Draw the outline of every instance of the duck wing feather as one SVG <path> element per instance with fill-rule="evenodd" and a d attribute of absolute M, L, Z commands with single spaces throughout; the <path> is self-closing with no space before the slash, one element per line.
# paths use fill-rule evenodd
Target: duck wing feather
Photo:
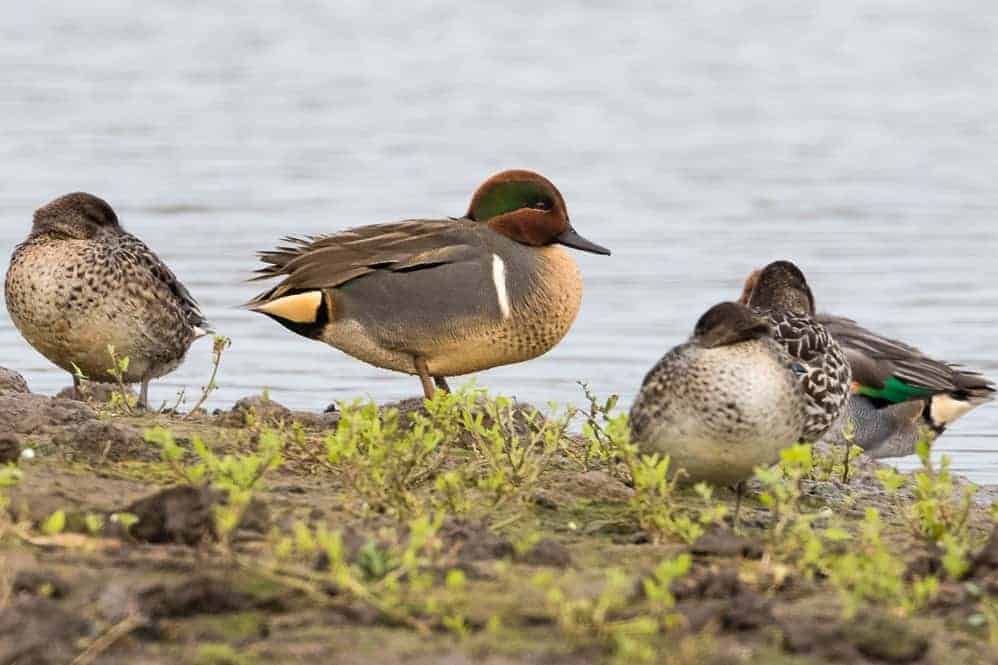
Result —
<path fill-rule="evenodd" d="M 189 291 L 162 259 L 140 239 L 130 234 L 126 233 L 120 237 L 118 246 L 120 251 L 124 251 L 132 259 L 131 263 L 138 269 L 146 273 L 169 292 L 175 302 L 180 308 L 187 323 L 199 334 L 206 334 L 211 332 L 209 324 L 198 303 Z"/>
<path fill-rule="evenodd" d="M 283 277 L 278 285 L 254 298 L 249 304 L 256 305 L 293 293 L 309 290 L 334 288 L 378 270 L 401 272 L 417 270 L 474 259 L 482 250 L 475 244 L 466 221 L 449 219 L 445 220 L 412 220 L 354 228 L 336 234 L 285 238 L 283 245 L 273 250 L 261 252 L 258 258 L 267 265 L 257 270 L 253 281 Z"/>
<path fill-rule="evenodd" d="M 893 376 L 913 386 L 939 392 L 949 392 L 963 395 L 968 398 L 986 401 L 992 398 L 995 388 L 991 381 L 977 372 L 963 369 L 958 366 L 931 358 L 914 346 L 874 333 L 848 318 L 824 314 L 819 314 L 817 318 L 845 350 L 851 366 L 854 380 L 862 384 L 881 389 L 889 377 Z"/>

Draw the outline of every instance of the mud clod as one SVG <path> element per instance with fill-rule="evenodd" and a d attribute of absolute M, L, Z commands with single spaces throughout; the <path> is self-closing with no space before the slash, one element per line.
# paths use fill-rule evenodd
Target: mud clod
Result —
<path fill-rule="evenodd" d="M 13 578 L 12 589 L 15 594 L 33 595 L 56 599 L 66 598 L 70 591 L 70 586 L 66 581 L 53 572 L 44 570 L 20 570 Z"/>
<path fill-rule="evenodd" d="M 545 538 L 535 544 L 530 550 L 518 557 L 518 561 L 531 565 L 565 568 L 572 564 L 572 557 L 569 549 L 555 539 Z"/>
<path fill-rule="evenodd" d="M 792 616 L 779 623 L 783 634 L 783 646 L 788 652 L 796 654 L 819 654 L 828 661 L 854 662 L 857 660 L 855 650 L 846 638 L 842 625 L 833 617 L 804 615 Z"/>
<path fill-rule="evenodd" d="M 88 622 L 64 610 L 56 603 L 45 598 L 28 596 L 19 598 L 0 611 L 0 665 L 63 665 L 70 662 L 77 654 L 76 641 L 91 632 Z"/>
<path fill-rule="evenodd" d="M 52 438 L 53 442 L 61 448 L 67 457 L 99 462 L 132 459 L 152 460 L 158 457 L 158 451 L 145 441 L 141 434 L 134 428 L 124 425 L 101 421 L 91 421 L 68 427 Z"/>
<path fill-rule="evenodd" d="M 216 539 L 214 507 L 227 501 L 225 493 L 208 487 L 175 486 L 163 490 L 134 502 L 121 512 L 132 513 L 139 521 L 131 527 L 128 535 L 135 540 L 152 543 L 173 543 L 194 546 L 207 539 Z M 238 525 L 238 529 L 259 534 L 265 532 L 271 525 L 270 513 L 265 503 L 254 498 L 246 508 Z"/>
<path fill-rule="evenodd" d="M 88 381 L 82 384 L 78 390 L 73 386 L 66 387 L 57 393 L 56 398 L 61 399 L 104 404 L 111 402 L 114 395 L 121 393 L 121 386 L 112 383 Z M 138 396 L 131 386 L 125 386 L 125 395 L 133 399 Z"/>
<path fill-rule="evenodd" d="M 138 522 L 130 528 L 129 535 L 139 541 L 153 543 L 175 543 L 194 546 L 206 539 L 213 539 L 216 535 L 213 508 L 221 499 L 221 493 L 209 488 L 196 488 L 188 486 L 178 486 L 165 489 L 135 502 L 123 510 L 138 517 Z"/>
<path fill-rule="evenodd" d="M 340 414 L 335 412 L 329 413 L 316 413 L 301 411 L 291 411 L 291 420 L 307 428 L 317 430 L 326 430 L 335 429 L 339 422 L 340 418 Z"/>
<path fill-rule="evenodd" d="M 595 470 L 582 473 L 569 473 L 553 474 L 553 481 L 572 494 L 586 497 L 592 500 L 596 500 L 614 502 L 625 501 L 633 496 L 635 491 L 616 478 L 602 471 Z"/>
<path fill-rule="evenodd" d="M 998 526 L 992 532 L 990 538 L 982 549 L 975 555 L 971 572 L 972 575 L 983 575 L 991 572 L 998 571 Z"/>
<path fill-rule="evenodd" d="M 202 614 L 219 614 L 243 611 L 253 608 L 256 604 L 252 596 L 233 589 L 233 583 L 216 577 L 206 576 L 198 576 L 179 584 L 171 586 L 157 585 L 144 589 L 138 593 L 138 604 L 145 616 L 151 619 L 178 618 Z"/>
<path fill-rule="evenodd" d="M 17 393 L 0 396 L 0 429 L 25 434 L 39 434 L 53 431 L 56 427 L 78 424 L 96 419 L 96 414 L 90 407 L 82 403 L 68 400 L 54 399 L 41 395 L 26 393 Z"/>
<path fill-rule="evenodd" d="M 704 534 L 691 545 L 690 550 L 692 555 L 723 557 L 738 557 L 750 559 L 756 559 L 761 558 L 763 552 L 761 544 L 727 530 L 715 529 Z"/>
<path fill-rule="evenodd" d="M 459 560 L 466 562 L 490 560 L 511 557 L 514 553 L 514 547 L 509 540 L 492 532 L 484 523 L 460 519 L 450 519 L 441 527 L 440 535 L 448 545 L 455 548 Z"/>
<path fill-rule="evenodd" d="M 740 631 L 749 631 L 756 630 L 773 623 L 772 602 L 757 593 L 749 591 L 744 591 L 732 599 L 730 603 L 725 607 L 721 615 L 721 625 L 725 630 Z"/>
<path fill-rule="evenodd" d="M 738 595 L 742 592 L 742 585 L 739 579 L 737 568 L 727 566 L 719 569 L 711 568 L 696 568 L 689 574 L 673 582 L 671 589 L 677 600 L 698 599 L 698 600 L 711 599 L 727 600 Z"/>
<path fill-rule="evenodd" d="M 246 425 L 254 418 L 259 422 L 271 424 L 282 423 L 290 423 L 293 419 L 292 411 L 286 407 L 264 395 L 256 395 L 238 400 L 230 412 L 224 414 L 223 421 L 228 424 L 239 426 Z"/>
<path fill-rule="evenodd" d="M 12 463 L 16 463 L 20 457 L 21 451 L 21 446 L 19 437 L 15 434 L 11 433 L 0 434 L 0 465 Z"/>
<path fill-rule="evenodd" d="M 882 613 L 868 613 L 859 617 L 849 624 L 848 632 L 854 645 L 860 653 L 870 658 L 887 663 L 898 664 L 912 663 L 921 659 L 929 648 L 929 640 L 924 634 L 920 634 L 909 624 Z"/>
<path fill-rule="evenodd" d="M 22 393 L 30 393 L 28 385 L 22 375 L 15 371 L 7 368 L 0 367 L 0 395 L 4 395 Z"/>

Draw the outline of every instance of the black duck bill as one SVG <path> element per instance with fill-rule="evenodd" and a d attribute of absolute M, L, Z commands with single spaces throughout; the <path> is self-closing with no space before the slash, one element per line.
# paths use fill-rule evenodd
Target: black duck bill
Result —
<path fill-rule="evenodd" d="M 610 250 L 583 237 L 570 225 L 567 229 L 554 238 L 554 242 L 562 245 L 582 251 L 602 255 L 611 255 Z"/>

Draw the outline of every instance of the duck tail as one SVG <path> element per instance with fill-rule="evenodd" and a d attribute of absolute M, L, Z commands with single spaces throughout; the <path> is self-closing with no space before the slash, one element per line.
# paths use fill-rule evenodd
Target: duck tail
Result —
<path fill-rule="evenodd" d="M 323 236 L 285 236 L 282 240 L 283 244 L 275 249 L 259 252 L 258 257 L 265 266 L 254 271 L 254 276 L 247 281 L 260 281 L 289 275 L 289 264 L 304 253 L 317 240 Z"/>
<path fill-rule="evenodd" d="M 325 328 L 335 316 L 336 306 L 332 295 L 322 290 L 302 290 L 286 293 L 273 294 L 270 298 L 267 294 L 262 294 L 245 305 L 247 309 L 264 314 L 295 333 L 317 340 Z"/>
<path fill-rule="evenodd" d="M 977 405 L 992 401 L 995 397 L 996 388 L 994 382 L 977 372 L 963 369 L 957 366 L 951 366 L 953 370 L 953 382 L 955 386 L 954 396 Z"/>
<path fill-rule="evenodd" d="M 195 335 L 194 339 L 199 339 L 203 337 L 216 335 L 216 330 L 206 321 L 201 321 L 200 323 L 193 326 L 194 334 Z"/>
<path fill-rule="evenodd" d="M 927 404 L 926 415 L 932 426 L 939 432 L 963 416 L 980 406 L 993 400 L 995 396 L 995 384 L 979 373 L 951 366 L 953 371 L 952 377 L 953 389 L 933 395 Z"/>

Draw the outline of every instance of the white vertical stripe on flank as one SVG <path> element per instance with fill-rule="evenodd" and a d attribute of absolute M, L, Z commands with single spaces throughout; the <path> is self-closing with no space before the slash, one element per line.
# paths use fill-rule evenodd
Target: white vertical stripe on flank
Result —
<path fill-rule="evenodd" d="M 492 269 L 492 274 L 498 300 L 498 304 L 504 319 L 510 318 L 510 303 L 507 289 L 505 264 L 498 255 L 493 254 Z"/>

